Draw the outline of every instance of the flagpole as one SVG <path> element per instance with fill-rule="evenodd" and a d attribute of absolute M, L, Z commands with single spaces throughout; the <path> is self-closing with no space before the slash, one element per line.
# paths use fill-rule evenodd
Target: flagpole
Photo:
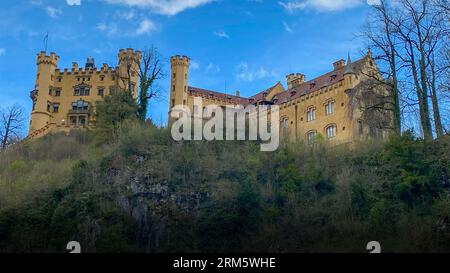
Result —
<path fill-rule="evenodd" d="M 45 37 L 44 38 L 45 52 L 47 52 L 48 47 L 48 43 L 49 33 L 47 32 Z"/>

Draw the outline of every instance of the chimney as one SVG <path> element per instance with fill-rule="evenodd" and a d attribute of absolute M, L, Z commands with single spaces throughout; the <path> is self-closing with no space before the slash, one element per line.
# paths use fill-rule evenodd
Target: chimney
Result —
<path fill-rule="evenodd" d="M 240 90 L 236 91 L 236 93 L 235 93 L 237 97 L 240 97 L 240 91 L 238 91 Z"/>
<path fill-rule="evenodd" d="M 78 63 L 77 62 L 73 62 L 72 65 L 72 71 L 76 71 L 78 68 Z"/>
<path fill-rule="evenodd" d="M 304 83 L 305 79 L 305 75 L 300 73 L 293 73 L 286 76 L 288 88 L 289 90 L 297 87 Z"/>
<path fill-rule="evenodd" d="M 336 61 L 334 64 L 333 62 L 334 70 L 337 70 L 341 68 L 345 67 L 345 60 L 341 59 L 342 60 Z"/>

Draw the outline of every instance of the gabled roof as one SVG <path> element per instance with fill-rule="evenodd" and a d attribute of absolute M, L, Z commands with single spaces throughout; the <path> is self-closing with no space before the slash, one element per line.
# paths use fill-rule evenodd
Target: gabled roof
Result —
<path fill-rule="evenodd" d="M 280 86 L 284 92 L 284 88 L 280 82 L 278 82 L 278 83 L 271 87 L 263 91 L 262 91 L 251 97 L 249 98 L 251 99 L 255 100 L 253 101 L 256 102 L 265 101 L 267 96 L 271 94 L 271 93 L 276 87 Z M 273 98 L 269 97 L 269 101 L 270 100 Z M 274 97 L 276 95 L 275 93 Z"/>

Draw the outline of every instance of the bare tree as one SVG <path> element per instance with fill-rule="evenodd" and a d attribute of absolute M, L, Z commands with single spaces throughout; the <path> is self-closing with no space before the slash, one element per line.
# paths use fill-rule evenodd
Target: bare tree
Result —
<path fill-rule="evenodd" d="M 10 145 L 16 143 L 22 139 L 22 135 L 21 134 L 23 129 L 24 117 L 24 111 L 22 107 L 18 105 L 14 105 L 10 107 L 2 110 L 0 108 L 0 147 L 2 150 L 6 148 Z"/>
<path fill-rule="evenodd" d="M 381 69 L 382 77 L 388 80 L 380 80 L 376 77 L 368 76 L 372 78 L 372 84 L 384 86 L 389 92 L 386 97 L 377 99 L 375 104 L 367 106 L 368 108 L 363 110 L 364 112 L 373 108 L 379 110 L 386 110 L 391 112 L 394 120 L 393 128 L 396 133 L 400 134 L 401 130 L 400 90 L 399 85 L 398 73 L 401 67 L 398 63 L 396 45 L 397 47 L 395 32 L 391 23 L 392 12 L 388 3 L 386 0 L 381 0 L 378 5 L 373 5 L 373 11 L 371 15 L 370 20 L 366 25 L 361 35 L 368 40 L 370 46 L 374 52 L 374 59 L 386 64 L 385 69 Z"/>
<path fill-rule="evenodd" d="M 425 140 L 430 140 L 433 138 L 431 121 L 430 117 L 429 94 L 429 75 L 430 59 L 432 55 L 436 50 L 437 40 L 439 36 L 438 33 L 440 31 L 439 20 L 439 14 L 432 11 L 432 2 L 429 0 L 398 0 L 400 6 L 397 10 L 396 16 L 389 21 L 395 26 L 395 31 L 402 44 L 401 48 L 397 50 L 397 54 L 409 71 L 417 97 L 420 116 L 420 122 Z"/>
<path fill-rule="evenodd" d="M 139 88 L 140 89 L 139 96 L 139 107 L 138 114 L 141 120 L 145 120 L 146 118 L 149 102 L 152 99 L 159 98 L 162 94 L 162 90 L 156 84 L 156 82 L 164 77 L 163 67 L 160 56 L 156 47 L 152 46 L 152 47 L 142 52 L 142 58 L 138 73 L 140 81 Z"/>

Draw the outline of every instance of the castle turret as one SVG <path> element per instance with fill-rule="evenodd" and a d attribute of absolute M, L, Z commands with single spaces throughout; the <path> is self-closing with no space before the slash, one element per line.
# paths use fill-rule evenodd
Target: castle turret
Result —
<path fill-rule="evenodd" d="M 299 86 L 304 83 L 305 79 L 305 75 L 300 73 L 293 73 L 286 76 L 288 88 L 288 90 L 295 88 Z"/>
<path fill-rule="evenodd" d="M 119 63 L 118 72 L 118 85 L 123 89 L 127 90 L 131 90 L 133 97 L 137 98 L 138 93 L 138 89 L 139 77 L 138 73 L 141 61 L 142 53 L 139 51 L 135 51 L 130 48 L 126 49 L 120 49 L 118 56 Z"/>
<path fill-rule="evenodd" d="M 343 73 L 344 78 L 344 82 L 347 87 L 347 89 L 352 89 L 354 86 L 354 80 L 356 75 L 349 53 L 348 57 L 347 64 L 345 68 L 344 75 Z"/>
<path fill-rule="evenodd" d="M 187 105 L 188 95 L 188 74 L 190 59 L 185 56 L 180 56 L 179 55 L 171 57 L 171 71 L 170 104 L 170 110 L 177 105 Z M 170 117 L 170 111 L 169 115 Z"/>
<path fill-rule="evenodd" d="M 35 88 L 31 93 L 31 98 L 33 102 L 33 107 L 31 115 L 29 132 L 30 134 L 37 130 L 41 129 L 48 125 L 51 121 L 52 93 L 52 88 L 55 82 L 55 71 L 58 65 L 59 56 L 52 52 L 48 57 L 44 51 L 38 54 L 37 59 L 37 72 Z"/>

